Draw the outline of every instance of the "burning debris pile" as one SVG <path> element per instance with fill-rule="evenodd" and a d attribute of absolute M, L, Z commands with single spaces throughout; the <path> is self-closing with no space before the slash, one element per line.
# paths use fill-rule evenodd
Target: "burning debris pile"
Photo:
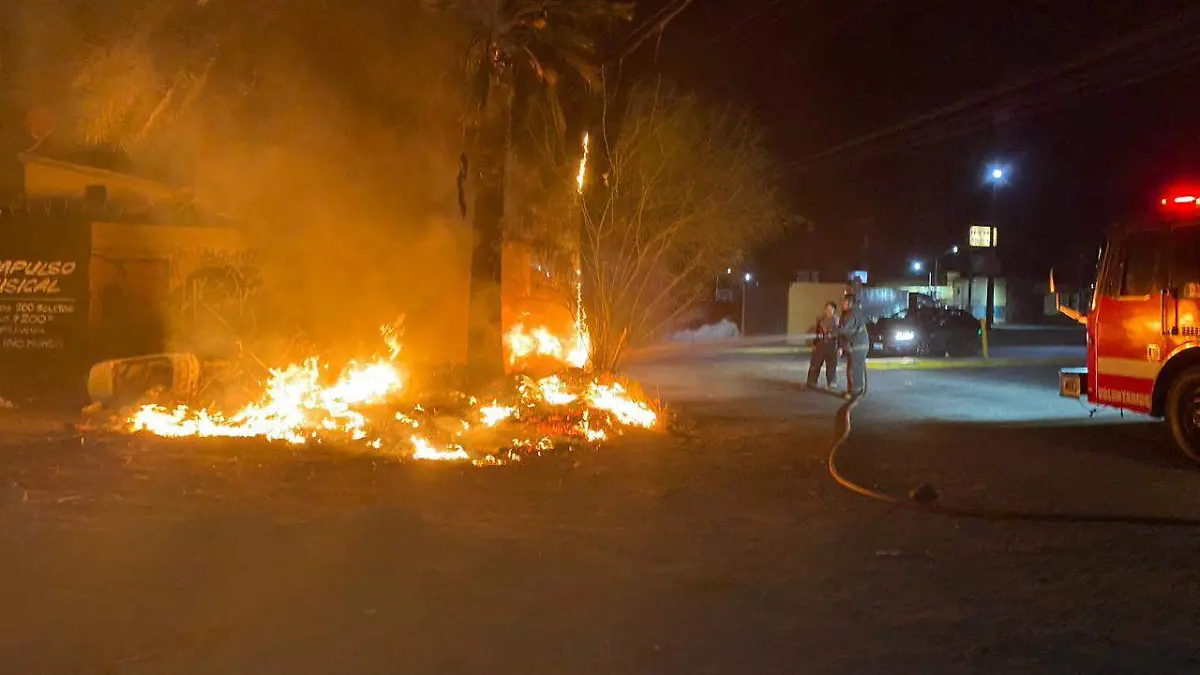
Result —
<path fill-rule="evenodd" d="M 336 375 L 315 357 L 272 371 L 256 401 L 231 414 L 185 406 L 142 405 L 121 422 L 125 430 L 167 437 L 259 438 L 296 445 L 323 443 L 358 445 L 370 450 L 417 460 L 461 461 L 479 465 L 509 464 L 529 454 L 540 454 L 560 445 L 600 443 L 631 428 L 653 429 L 659 424 L 658 413 L 614 378 L 595 376 L 586 371 L 587 333 L 583 328 L 573 337 L 561 340 L 542 327 L 527 330 L 519 325 L 506 336 L 510 354 L 515 360 L 535 356 L 560 361 L 566 370 L 539 379 L 517 374 L 480 396 L 456 392 L 435 402 L 415 400 L 399 357 L 398 331 L 391 325 L 382 329 L 390 353 L 367 362 L 349 364 Z"/>

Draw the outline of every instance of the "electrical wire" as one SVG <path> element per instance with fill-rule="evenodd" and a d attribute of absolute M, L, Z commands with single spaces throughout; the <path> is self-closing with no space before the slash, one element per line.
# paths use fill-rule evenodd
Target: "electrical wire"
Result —
<path fill-rule="evenodd" d="M 783 0 L 769 0 L 755 10 L 744 15 L 723 31 L 705 43 L 705 46 L 710 46 L 727 36 L 751 20 L 761 15 L 768 10 L 773 8 L 783 2 Z M 794 9 L 812 4 L 812 0 L 802 1 L 795 4 L 791 9 Z"/>
<path fill-rule="evenodd" d="M 939 107 L 827 149 L 781 167 L 782 172 L 811 164 L 829 156 L 841 154 L 861 146 L 899 135 L 920 126 L 939 122 L 984 106 L 992 106 L 1004 97 L 1015 95 L 1045 81 L 1068 76 L 1083 68 L 1083 74 L 1097 71 L 1095 63 L 1122 55 L 1151 41 L 1180 31 L 1200 16 L 1200 10 L 1191 10 L 1180 15 L 1166 18 L 1104 47 L 1080 55 L 1064 63 L 1035 71 L 999 86 Z"/>
<path fill-rule="evenodd" d="M 1116 82 L 1101 85 L 1089 90 L 1088 86 L 1118 73 L 1126 64 L 1119 64 L 1102 72 L 1086 73 L 1072 82 L 1064 83 L 1057 93 L 1037 95 L 996 105 L 1010 117 L 1027 117 L 1064 104 L 1075 95 L 1086 97 L 1134 85 L 1165 74 L 1186 68 L 1200 61 L 1200 39 L 1170 56 L 1170 63 L 1130 75 Z M 879 144 L 864 146 L 807 163 L 793 163 L 780 171 L 801 171 L 835 160 L 862 160 L 932 144 L 994 126 L 992 110 L 945 119 L 941 124 L 924 130 L 919 129 L 884 140 Z"/>
<path fill-rule="evenodd" d="M 839 19 L 835 19 L 807 35 L 799 41 L 799 45 L 792 45 L 792 51 L 794 54 L 798 46 L 802 47 L 814 41 L 818 38 L 831 31 L 851 23 L 858 18 L 877 8 L 890 0 L 873 0 L 866 5 L 856 10 L 853 10 Z M 785 14 L 789 13 L 794 8 L 790 8 Z"/>
<path fill-rule="evenodd" d="M 665 30 L 666 25 L 696 0 L 673 0 L 661 8 L 631 33 L 615 56 L 605 59 L 609 63 L 623 60 L 638 49 L 644 42 L 656 32 L 660 34 Z"/>
<path fill-rule="evenodd" d="M 919 502 L 912 498 L 904 499 L 864 486 L 846 477 L 837 469 L 837 459 L 850 435 L 852 424 L 851 413 L 869 393 L 869 377 L 862 392 L 838 409 L 835 425 L 835 441 L 828 455 L 827 462 L 828 472 L 835 482 L 847 490 L 864 497 L 896 507 L 947 517 L 995 522 L 1042 522 L 1086 524 L 1090 523 L 1117 524 L 1194 528 L 1200 527 L 1200 518 L 1146 516 L 1126 514 L 1081 513 L 1050 511 L 1028 511 L 1016 509 L 993 509 L 944 506 L 939 504 Z"/>

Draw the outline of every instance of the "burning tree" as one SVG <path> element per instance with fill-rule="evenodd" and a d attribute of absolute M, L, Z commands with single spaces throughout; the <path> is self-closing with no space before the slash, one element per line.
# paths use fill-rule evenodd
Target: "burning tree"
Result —
<path fill-rule="evenodd" d="M 477 382 L 489 381 L 503 375 L 500 286 L 502 277 L 501 260 L 507 170 L 514 132 L 514 109 L 540 98 L 558 134 L 566 128 L 558 93 L 561 85 L 573 78 L 593 92 L 599 89 L 601 79 L 591 32 L 632 16 L 633 4 L 598 0 L 571 0 L 549 3 L 533 0 L 425 0 L 429 7 L 457 12 L 472 33 L 464 57 L 469 94 L 466 113 L 467 145 L 460 166 L 460 192 L 470 176 L 474 183 L 474 205 L 471 216 L 475 240 L 471 271 L 470 328 L 468 339 L 468 364 Z M 466 215 L 465 196 L 460 195 L 460 205 Z"/>
<path fill-rule="evenodd" d="M 787 219 L 773 183 L 775 171 L 764 144 L 763 132 L 745 113 L 706 105 L 696 97 L 661 83 L 635 86 L 624 112 L 620 140 L 604 148 L 609 168 L 587 195 L 581 232 L 586 303 L 590 317 L 594 366 L 605 371 L 615 368 L 625 347 L 658 336 L 713 288 L 713 279 L 748 251 L 782 232 Z"/>

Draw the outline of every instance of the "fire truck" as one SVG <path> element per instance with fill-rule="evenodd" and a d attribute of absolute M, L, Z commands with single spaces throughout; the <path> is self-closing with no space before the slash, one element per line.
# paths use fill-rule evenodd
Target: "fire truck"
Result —
<path fill-rule="evenodd" d="M 1166 421 L 1179 448 L 1191 459 L 1200 461 L 1200 236 L 1200 186 L 1174 187 L 1160 198 L 1156 216 L 1134 226 L 1117 227 L 1109 232 L 1099 263 L 1094 291 L 1087 317 L 1060 305 L 1059 310 L 1087 326 L 1087 367 L 1060 371 L 1060 396 L 1087 399 L 1091 404 L 1146 414 Z"/>

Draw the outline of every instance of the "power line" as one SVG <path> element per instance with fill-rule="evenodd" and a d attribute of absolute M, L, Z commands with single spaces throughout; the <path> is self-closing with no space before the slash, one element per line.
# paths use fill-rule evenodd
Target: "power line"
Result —
<path fill-rule="evenodd" d="M 1049 97 L 1042 95 L 1041 100 L 1015 101 L 1005 106 L 1006 112 L 1014 117 L 1026 117 L 1040 112 L 1044 112 L 1064 103 L 1074 94 L 1085 97 L 1134 85 L 1161 75 L 1188 67 L 1200 61 L 1200 46 L 1193 44 L 1168 60 L 1167 64 L 1149 68 L 1130 75 L 1119 81 L 1103 85 L 1087 91 L 1088 85 L 1096 83 L 1099 77 L 1079 78 L 1077 82 Z M 940 131 L 936 128 L 930 128 L 896 137 L 882 145 L 848 156 L 844 154 L 827 157 L 826 161 L 841 159 L 863 160 L 933 144 L 994 126 L 989 113 L 977 113 L 972 116 L 968 116 L 947 120 L 945 124 L 952 128 Z M 816 166 L 818 161 L 795 168 L 800 169 Z"/>
<path fill-rule="evenodd" d="M 1149 51 L 1124 57 L 1115 63 L 1100 64 L 1072 75 L 1060 82 L 1049 83 L 1051 88 L 1019 92 L 1009 97 L 998 97 L 985 108 L 979 107 L 944 116 L 932 124 L 879 139 L 881 143 L 902 142 L 907 138 L 923 136 L 936 132 L 940 125 L 950 125 L 969 120 L 991 117 L 997 109 L 1009 112 L 1013 109 L 1026 108 L 1065 99 L 1091 85 L 1100 84 L 1104 90 L 1112 87 L 1104 81 L 1134 73 L 1133 78 L 1145 73 L 1155 73 L 1184 67 L 1186 63 L 1178 60 L 1193 55 L 1200 47 L 1200 38 L 1189 36 L 1170 42 L 1159 42 Z M 857 147 L 868 149 L 879 145 L 865 144 Z M 856 148 L 850 148 L 846 152 L 853 152 Z"/>
<path fill-rule="evenodd" d="M 1106 58 L 1123 53 L 1157 37 L 1175 32 L 1200 15 L 1200 11 L 1193 10 L 1182 15 L 1161 21 L 1104 48 L 1086 53 L 1057 66 L 1041 69 L 1000 86 L 920 114 L 817 153 L 782 167 L 784 171 L 806 165 L 828 156 L 839 154 L 863 145 L 904 132 L 918 126 L 942 119 L 994 101 L 1004 96 L 1023 90 L 1048 79 L 1066 74 Z"/>
<path fill-rule="evenodd" d="M 815 40 L 826 33 L 847 24 L 860 17 L 877 8 L 890 0 L 873 0 L 865 6 L 851 12 L 845 15 L 840 19 L 836 19 L 815 31 L 809 34 L 801 40 L 801 45 Z"/>
<path fill-rule="evenodd" d="M 707 42 L 705 46 L 710 46 L 733 32 L 751 20 L 761 15 L 768 10 L 780 4 L 784 0 L 769 0 L 755 10 L 743 16 L 719 34 Z M 792 9 L 812 4 L 812 0 L 798 2 Z"/>
<path fill-rule="evenodd" d="M 696 0 L 673 0 L 653 15 L 637 29 L 631 35 L 624 48 L 615 56 L 609 59 L 608 62 L 620 61 L 633 53 L 650 37 L 665 30 L 666 26 L 685 9 Z M 644 30 L 641 35 L 637 35 Z"/>
<path fill-rule="evenodd" d="M 1200 41 L 1190 40 L 1188 45 L 1169 56 L 1166 64 L 1129 75 L 1124 79 L 1088 90 L 1088 86 L 1096 83 L 1099 77 L 1083 77 L 1070 86 L 1049 97 L 1042 96 L 1041 100 L 1015 101 L 1005 106 L 1006 112 L 1014 117 L 1028 116 L 1051 109 L 1066 102 L 1073 93 L 1086 97 L 1134 85 L 1168 73 L 1183 69 L 1200 62 Z M 980 117 L 990 117 L 989 113 L 947 120 L 946 124 L 955 127 L 944 131 L 928 129 L 897 137 L 885 144 L 855 155 L 853 159 L 862 160 L 933 144 L 982 129 L 993 126 L 993 121 Z"/>

